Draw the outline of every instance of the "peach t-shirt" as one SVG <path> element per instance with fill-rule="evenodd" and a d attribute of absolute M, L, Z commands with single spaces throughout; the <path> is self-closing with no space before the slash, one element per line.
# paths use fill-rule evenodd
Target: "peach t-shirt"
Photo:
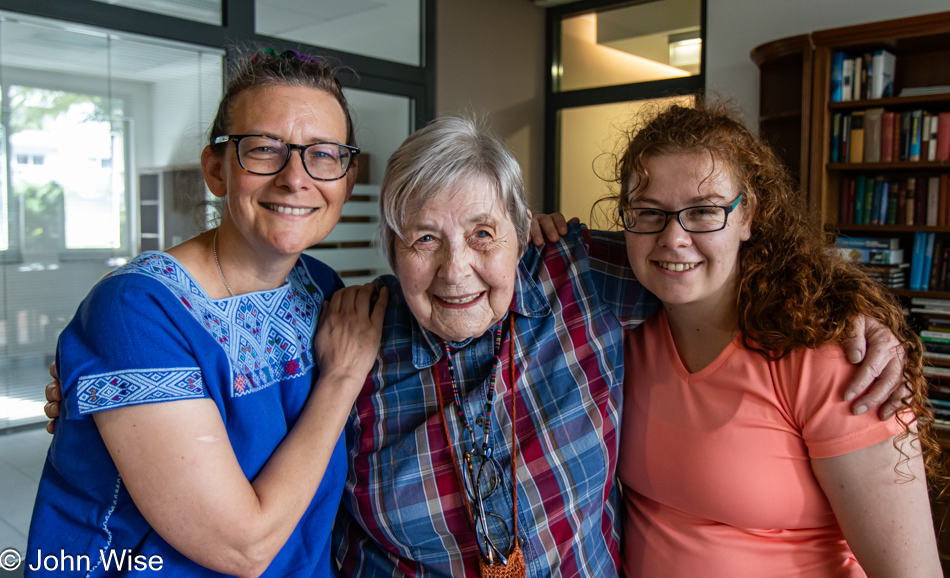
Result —
<path fill-rule="evenodd" d="M 625 394 L 618 467 L 625 509 L 623 566 L 626 577 L 661 577 L 865 576 L 847 545 L 828 502 L 812 472 L 809 459 L 841 455 L 886 440 L 902 430 L 896 419 L 881 423 L 875 412 L 853 417 L 843 399 L 844 390 L 855 370 L 838 346 L 829 346 L 816 350 L 800 349 L 773 363 L 743 347 L 738 336 L 710 365 L 690 375 L 677 354 L 665 314 L 661 311 L 627 334 L 625 346 Z"/>

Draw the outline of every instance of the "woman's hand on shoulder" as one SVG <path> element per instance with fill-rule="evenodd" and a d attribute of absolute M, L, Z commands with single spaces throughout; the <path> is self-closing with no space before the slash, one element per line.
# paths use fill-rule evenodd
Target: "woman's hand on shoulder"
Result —
<path fill-rule="evenodd" d="M 532 243 L 538 246 L 543 246 L 545 241 L 556 242 L 568 233 L 567 222 L 580 222 L 576 217 L 566 221 L 562 213 L 556 212 L 549 214 L 542 214 L 532 215 L 532 219 L 530 233 Z"/>
<path fill-rule="evenodd" d="M 903 349 L 896 337 L 887 327 L 875 319 L 861 315 L 854 318 L 854 333 L 842 344 L 849 361 L 860 365 L 846 391 L 845 400 L 852 401 L 852 410 L 856 415 L 879 407 L 881 419 L 889 419 L 902 405 L 902 399 L 910 393 L 905 386 L 903 376 L 905 358 Z"/>
<path fill-rule="evenodd" d="M 50 420 L 46 426 L 47 433 L 53 434 L 55 430 L 55 425 L 60 413 L 60 405 L 62 401 L 62 391 L 58 376 L 56 369 L 55 363 L 51 363 L 49 373 L 53 380 L 45 386 L 45 395 L 47 403 L 44 407 L 44 412 Z"/>
<path fill-rule="evenodd" d="M 338 291 L 324 304 L 318 329 L 314 339 L 316 360 L 320 369 L 321 379 L 331 376 L 347 379 L 358 379 L 361 386 L 374 364 L 380 344 L 384 319 L 389 296 L 388 288 L 380 288 L 376 302 L 372 305 L 372 297 L 376 290 L 372 283 L 360 286 L 347 287 Z"/>

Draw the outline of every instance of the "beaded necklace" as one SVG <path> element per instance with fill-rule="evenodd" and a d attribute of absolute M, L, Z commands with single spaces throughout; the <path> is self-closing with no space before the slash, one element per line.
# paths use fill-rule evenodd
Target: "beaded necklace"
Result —
<path fill-rule="evenodd" d="M 487 458 L 491 456 L 491 449 L 488 443 L 489 434 L 491 429 L 492 411 L 496 379 L 498 370 L 501 365 L 500 354 L 504 321 L 499 321 L 495 327 L 495 336 L 493 350 L 493 359 L 489 387 L 486 398 L 485 409 L 485 416 L 483 432 L 482 454 Z M 443 345 L 446 353 L 452 389 L 458 416 L 470 435 L 473 453 L 477 452 L 475 432 L 462 410 L 462 401 L 455 374 L 451 350 L 447 340 Z"/>

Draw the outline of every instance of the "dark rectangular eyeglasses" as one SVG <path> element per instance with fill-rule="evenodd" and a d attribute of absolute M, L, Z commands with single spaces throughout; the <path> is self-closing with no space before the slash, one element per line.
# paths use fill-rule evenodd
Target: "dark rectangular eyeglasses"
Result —
<path fill-rule="evenodd" d="M 662 232 L 667 226 L 672 216 L 676 218 L 684 231 L 695 233 L 705 233 L 719 231 L 726 227 L 729 214 L 739 205 L 742 195 L 740 194 L 729 206 L 710 205 L 689 207 L 676 211 L 669 211 L 653 208 L 634 208 L 620 209 L 620 214 L 625 230 L 632 233 L 645 234 Z"/>
<path fill-rule="evenodd" d="M 285 168 L 293 150 L 299 150 L 305 169 L 309 176 L 316 180 L 329 181 L 337 180 L 345 176 L 354 159 L 360 152 L 359 148 L 339 143 L 321 142 L 305 145 L 288 143 L 279 138 L 266 135 L 224 135 L 213 138 L 213 144 L 221 144 L 230 141 L 234 142 L 238 161 L 241 167 L 252 174 L 265 175 L 277 174 Z"/>

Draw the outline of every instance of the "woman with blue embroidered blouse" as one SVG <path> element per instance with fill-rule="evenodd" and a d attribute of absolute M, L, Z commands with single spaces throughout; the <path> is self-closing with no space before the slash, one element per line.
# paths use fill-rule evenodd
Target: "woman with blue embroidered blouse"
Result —
<path fill-rule="evenodd" d="M 340 502 L 347 467 L 341 432 L 354 400 L 377 354 L 386 295 L 381 291 L 377 308 L 371 315 L 372 286 L 345 288 L 332 269 L 300 252 L 323 239 L 336 224 L 353 188 L 356 149 L 346 101 L 328 63 L 291 51 L 279 55 L 266 49 L 244 63 L 226 90 L 200 161 L 207 185 L 224 206 L 219 227 L 163 252 L 146 252 L 97 283 L 60 339 L 56 359 L 64 394 L 62 412 L 42 476 L 28 541 L 27 575 L 51 574 L 94 576 L 153 574 L 158 570 L 170 576 L 335 576 L 329 545 L 330 530 Z"/>

